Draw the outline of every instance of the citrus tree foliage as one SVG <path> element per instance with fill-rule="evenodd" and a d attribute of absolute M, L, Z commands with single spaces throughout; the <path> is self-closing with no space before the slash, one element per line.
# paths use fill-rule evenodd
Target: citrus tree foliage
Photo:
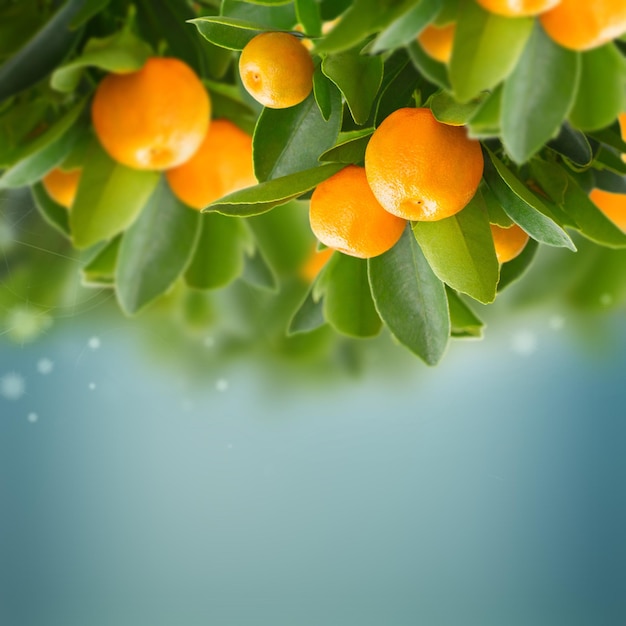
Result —
<path fill-rule="evenodd" d="M 68 259 L 67 272 L 79 273 L 84 284 L 114 294 L 120 308 L 130 316 L 176 293 L 193 303 L 218 289 L 249 287 L 238 303 L 242 318 L 259 332 L 258 321 L 270 324 L 267 311 L 280 310 L 280 335 L 295 342 L 329 327 L 343 336 L 372 337 L 386 327 L 397 340 L 430 365 L 439 362 L 451 337 L 478 337 L 483 332 L 476 303 L 489 304 L 535 262 L 538 248 L 562 249 L 557 262 L 545 267 L 543 293 L 567 292 L 576 303 L 597 306 L 602 301 L 618 305 L 626 299 L 626 236 L 588 197 L 593 188 L 626 194 L 626 148 L 617 119 L 626 109 L 626 43 L 618 39 L 584 52 L 564 49 L 548 37 L 535 17 L 505 18 L 485 11 L 473 0 L 137 0 L 133 3 L 120 0 L 0 0 L 0 193 L 28 187 L 40 215 L 35 245 L 1 250 L 18 270 L 4 275 L 0 303 L 5 311 L 14 310 L 11 296 L 22 291 L 10 281 L 30 281 L 50 250 Z M 481 140 L 485 163 L 482 181 L 474 198 L 459 214 L 436 222 L 413 222 L 392 250 L 366 261 L 335 252 L 312 282 L 301 272 L 316 245 L 307 223 L 308 198 L 315 187 L 348 164 L 363 165 L 366 146 L 376 127 L 397 108 L 428 106 L 438 121 L 465 126 L 470 137 Z M 253 136 L 253 161 L 257 185 L 221 197 L 198 213 L 174 197 L 162 173 L 130 169 L 112 160 L 94 139 L 89 112 L 94 90 L 106 73 L 136 71 L 152 54 L 182 58 L 201 77 L 211 97 L 213 118 L 227 118 Z M 240 51 L 254 36 L 267 31 L 289 31 L 309 42 L 315 66 L 312 95 L 298 105 L 281 110 L 260 107 L 242 88 L 236 65 Z M 78 194 L 70 212 L 49 197 L 40 181 L 52 168 L 74 164 L 84 168 Z M 488 224 L 519 225 L 531 238 L 521 256 L 498 265 Z M 445 64 L 428 56 L 416 39 L 429 24 L 457 24 L 450 61 Z M 48 277 L 36 299 L 42 315 L 51 308 L 68 306 L 62 280 Z"/>

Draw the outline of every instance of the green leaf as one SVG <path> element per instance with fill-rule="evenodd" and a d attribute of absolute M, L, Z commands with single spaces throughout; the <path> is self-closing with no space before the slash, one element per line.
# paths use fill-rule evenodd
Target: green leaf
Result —
<path fill-rule="evenodd" d="M 119 235 L 99 248 L 95 255 L 84 265 L 81 271 L 82 275 L 82 283 L 87 286 L 115 286 L 115 274 L 120 245 L 123 236 Z"/>
<path fill-rule="evenodd" d="M 621 112 L 626 109 L 625 91 L 626 87 L 626 61 L 614 44 L 610 43 L 603 46 L 581 53 L 582 68 L 577 96 L 569 116 L 570 122 L 575 127 L 585 131 L 592 131 L 600 129 L 611 124 Z"/>
<path fill-rule="evenodd" d="M 308 290 L 305 298 L 293 315 L 289 323 L 287 333 L 288 337 L 300 333 L 307 333 L 323 326 L 326 322 L 324 315 L 324 304 L 323 299 L 315 300 L 313 296 L 313 288 Z"/>
<path fill-rule="evenodd" d="M 576 167 L 586 167 L 591 164 L 594 157 L 594 152 L 585 134 L 571 127 L 566 121 L 562 126 L 558 135 L 546 144 L 550 148 L 557 152 L 573 163 Z"/>
<path fill-rule="evenodd" d="M 276 293 L 278 290 L 278 283 L 276 274 L 259 248 L 255 248 L 251 255 L 245 255 L 242 277 L 244 281 L 253 286 Z M 232 220 L 233 218 L 226 218 Z"/>
<path fill-rule="evenodd" d="M 156 172 L 132 169 L 113 161 L 95 141 L 88 152 L 70 217 L 70 224 L 74 245 L 78 248 L 86 248 L 102 240 L 111 238 L 130 226 L 150 198 L 160 178 L 160 174 Z"/>
<path fill-rule="evenodd" d="M 138 218 L 124 235 L 121 242 L 116 270 L 116 283 L 118 300 L 124 312 L 128 314 L 136 313 L 169 289 L 184 271 L 194 251 L 199 231 L 200 214 L 196 211 L 186 207 L 172 193 L 163 176 Z"/>
<path fill-rule="evenodd" d="M 427 80 L 441 88 L 447 90 L 451 89 L 447 66 L 429 57 L 416 42 L 412 42 L 407 48 L 411 61 L 416 68 Z"/>
<path fill-rule="evenodd" d="M 336 254 L 337 259 L 327 265 L 327 269 L 324 273 L 326 278 L 326 288 L 323 308 L 325 317 L 334 329 L 343 334 L 355 337 L 369 337 L 377 335 L 380 331 L 382 324 L 376 311 L 370 290 L 367 268 L 367 261 L 342 254 Z"/>
<path fill-rule="evenodd" d="M 242 50 L 249 41 L 259 34 L 270 29 L 240 19 L 220 16 L 206 16 L 188 20 L 188 21 L 196 26 L 201 35 L 207 40 L 217 46 L 232 50 Z"/>
<path fill-rule="evenodd" d="M 421 0 L 396 19 L 380 33 L 373 43 L 372 52 L 376 53 L 405 46 L 415 41 L 420 32 L 435 18 L 441 9 L 441 0 Z"/>
<path fill-rule="evenodd" d="M 346 133 L 340 133 L 338 143 L 334 146 L 319 156 L 319 161 L 324 162 L 336 162 L 348 164 L 355 164 L 364 162 L 365 151 L 370 138 L 374 131 L 373 127 Z"/>
<path fill-rule="evenodd" d="M 468 137 L 479 139 L 500 136 L 500 124 L 502 96 L 503 88 L 501 83 L 489 94 L 470 119 L 468 125 Z"/>
<path fill-rule="evenodd" d="M 449 66 L 450 81 L 457 98 L 460 102 L 465 102 L 477 96 L 481 91 L 492 89 L 510 74 L 516 65 L 532 30 L 533 18 L 507 18 L 484 10 L 475 1 L 465 0 L 460 7 L 452 55 Z"/>
<path fill-rule="evenodd" d="M 37 183 L 31 187 L 31 192 L 36 206 L 40 214 L 46 222 L 66 237 L 70 237 L 68 210 L 54 201 L 49 197 L 41 183 Z"/>
<path fill-rule="evenodd" d="M 405 346 L 429 365 L 436 365 L 445 352 L 450 334 L 450 320 L 444 284 L 436 277 L 408 226 L 399 242 L 387 252 L 368 261 L 369 277 L 373 299 L 378 313 L 383 321 L 400 343 Z"/>
<path fill-rule="evenodd" d="M 488 94 L 485 93 L 474 99 L 464 103 L 458 103 L 451 93 L 445 91 L 441 91 L 433 96 L 430 100 L 430 107 L 435 118 L 439 121 L 446 124 L 458 126 L 465 125 L 475 114 L 485 100 Z"/>
<path fill-rule="evenodd" d="M 318 166 L 318 155 L 333 146 L 336 140 L 341 124 L 342 113 L 341 100 L 337 92 L 333 89 L 331 101 L 331 114 L 327 122 L 323 118 L 312 94 L 303 102 L 295 106 L 284 109 L 265 108 L 259 117 L 253 139 L 253 157 L 255 174 L 260 183 L 306 170 Z"/>
<path fill-rule="evenodd" d="M 600 170 L 594 172 L 595 186 L 600 189 L 614 193 L 626 194 L 626 176 L 617 174 L 608 170 Z"/>
<path fill-rule="evenodd" d="M 246 233 L 240 220 L 238 219 L 217 214 L 203 214 L 199 223 L 200 232 L 199 237 L 192 260 L 185 274 L 185 282 L 191 287 L 204 290 L 220 288 L 230 283 L 240 276 L 244 267 L 244 246 Z"/>
<path fill-rule="evenodd" d="M 523 163 L 540 150 L 542 146 L 556 134 L 571 108 L 576 92 L 580 71 L 580 54 L 563 48 L 547 36 L 537 20 L 531 35 L 515 68 L 504 84 L 502 104 L 502 137 L 506 150 L 517 163 Z"/>
<path fill-rule="evenodd" d="M 70 30 L 70 24 L 83 6 L 84 0 L 68 0 L 54 15 L 39 32 L 11 58 L 0 67 L 0 102 L 5 99 L 35 84 L 44 78 L 61 63 L 80 38 L 81 30 Z"/>
<path fill-rule="evenodd" d="M 274 179 L 249 188 L 238 191 L 223 197 L 208 206 L 204 211 L 215 211 L 227 215 L 246 217 L 260 214 L 266 212 L 299 196 L 310 190 L 346 166 L 342 164 L 332 163 L 313 168 L 305 171 Z"/>
<path fill-rule="evenodd" d="M 319 37 L 322 32 L 322 22 L 319 5 L 316 0 L 296 0 L 294 2 L 297 20 L 302 26 L 306 34 L 312 37 Z"/>
<path fill-rule="evenodd" d="M 446 291 L 448 303 L 451 327 L 451 334 L 453 337 L 466 338 L 478 338 L 482 337 L 483 323 L 463 300 L 456 291 L 446 285 Z"/>
<path fill-rule="evenodd" d="M 81 7 L 75 15 L 70 24 L 70 28 L 74 30 L 78 28 L 105 9 L 110 2 L 110 0 L 84 0 Z"/>
<path fill-rule="evenodd" d="M 375 107 L 376 111 L 373 121 L 377 127 L 386 117 L 399 108 L 415 105 L 414 96 L 420 84 L 424 86 L 424 81 L 405 51 L 401 50 L 393 54 L 385 63 L 383 81 L 376 99 Z"/>
<path fill-rule="evenodd" d="M 323 119 L 327 121 L 329 120 L 333 110 L 332 103 L 332 92 L 337 90 L 336 89 L 333 84 L 323 73 L 321 69 L 321 65 L 316 67 L 313 76 L 313 94 Z"/>
<path fill-rule="evenodd" d="M 77 88 L 83 68 L 90 66 L 96 67 L 107 72 L 124 73 L 139 70 L 152 53 L 150 46 L 129 31 L 125 29 L 109 37 L 101 39 L 92 38 L 86 44 L 82 54 L 78 57 L 56 69 L 51 76 L 51 87 L 62 92 L 71 92 Z"/>
<path fill-rule="evenodd" d="M 548 216 L 550 212 L 546 205 L 520 182 L 518 178 L 494 155 L 487 150 L 489 158 L 485 158 L 484 178 L 493 193 L 509 217 L 533 238 L 548 245 L 568 248 L 575 251 L 575 246 L 568 234 Z"/>
<path fill-rule="evenodd" d="M 495 298 L 499 273 L 499 269 L 488 219 L 482 196 L 479 191 L 462 211 L 451 217 L 432 222 L 414 222 L 413 227 L 414 235 L 436 276 L 452 288 L 466 294 L 483 303 L 492 302 Z"/>
<path fill-rule="evenodd" d="M 322 71 L 340 90 L 344 96 L 353 118 L 357 124 L 362 125 L 367 121 L 383 77 L 383 59 L 379 56 L 369 56 L 360 54 L 360 46 L 346 51 L 326 56 L 322 62 Z"/>
<path fill-rule="evenodd" d="M 539 246 L 538 242 L 531 238 L 518 256 L 511 260 L 501 265 L 500 272 L 500 277 L 498 285 L 498 293 L 522 276 L 530 266 L 534 258 Z"/>

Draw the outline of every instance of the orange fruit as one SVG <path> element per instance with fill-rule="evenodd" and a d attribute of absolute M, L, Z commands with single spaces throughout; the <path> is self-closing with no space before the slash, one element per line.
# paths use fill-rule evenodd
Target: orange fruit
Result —
<path fill-rule="evenodd" d="M 252 138 L 233 123 L 225 119 L 212 120 L 204 140 L 193 156 L 183 164 L 166 172 L 166 178 L 175 196 L 190 207 L 201 209 L 222 196 L 242 188 L 251 186 L 257 183 L 253 170 L 252 151 Z"/>
<path fill-rule="evenodd" d="M 605 215 L 609 219 L 619 228 L 626 233 L 626 195 L 623 194 L 613 193 L 596 188 L 592 190 L 589 196 L 592 201 Z"/>
<path fill-rule="evenodd" d="M 312 80 L 314 69 L 312 58 L 306 48 L 296 36 L 283 32 L 266 32 L 256 36 L 243 48 L 239 62 L 239 71 L 243 86 L 255 100 L 267 107 L 279 109 L 291 107 L 305 100 L 312 91 Z"/>
<path fill-rule="evenodd" d="M 330 248 L 336 249 L 348 255 L 363 258 L 375 257 L 390 249 L 400 239 L 407 222 L 385 211 L 374 196 L 367 182 L 364 168 L 354 165 L 349 165 L 318 185 L 311 197 L 309 215 L 312 231 L 320 241 Z"/>
<path fill-rule="evenodd" d="M 365 168 L 368 182 L 376 198 L 387 211 L 404 219 L 422 221 L 434 221 L 454 215 L 465 207 L 475 194 L 483 174 L 483 156 L 479 142 L 468 138 L 464 127 L 447 125 L 437 121 L 428 108 L 403 108 L 395 111 L 383 120 L 370 139 L 365 154 Z"/>
<path fill-rule="evenodd" d="M 558 5 L 562 0 L 476 0 L 476 2 L 489 12 L 508 17 L 534 16 L 544 12 Z"/>
<path fill-rule="evenodd" d="M 333 249 L 329 248 L 325 248 L 319 251 L 314 247 L 310 255 L 300 269 L 299 274 L 305 281 L 310 282 L 314 280 L 333 254 Z"/>
<path fill-rule="evenodd" d="M 540 16 L 541 23 L 547 34 L 556 42 L 562 46 L 573 50 L 582 51 L 600 46 L 626 33 L 626 0 L 563 0 L 557 6 Z"/>
<path fill-rule="evenodd" d="M 96 90 L 91 109 L 94 129 L 101 144 L 113 159 L 132 168 L 147 170 L 163 170 L 182 164 L 192 156 L 201 144 L 208 129 L 211 107 L 209 96 L 198 76 L 186 63 L 174 58 L 151 57 L 139 71 L 123 74 L 109 74 L 101 81 Z"/>
<path fill-rule="evenodd" d="M 74 201 L 82 171 L 81 167 L 66 171 L 59 168 L 55 168 L 46 174 L 41 182 L 49 196 L 57 203 L 69 209 Z"/>
<path fill-rule="evenodd" d="M 494 224 L 490 224 L 498 263 L 505 263 L 517 257 L 523 250 L 529 240 L 529 236 L 522 228 L 515 224 L 509 227 L 502 227 Z"/>
<path fill-rule="evenodd" d="M 428 25 L 417 37 L 419 44 L 428 55 L 434 59 L 443 63 L 448 63 L 451 57 L 453 44 L 454 35 L 456 30 L 456 24 L 452 23 L 440 27 L 432 24 Z"/>

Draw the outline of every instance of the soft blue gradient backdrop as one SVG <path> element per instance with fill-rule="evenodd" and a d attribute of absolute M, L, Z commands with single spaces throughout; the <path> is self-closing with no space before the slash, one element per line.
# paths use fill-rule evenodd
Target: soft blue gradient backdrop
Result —
<path fill-rule="evenodd" d="M 371 367 L 362 378 L 340 377 L 334 384 L 309 382 L 264 371 L 255 361 L 242 361 L 192 384 L 176 365 L 154 362 L 127 324 L 92 327 L 86 321 L 68 322 L 31 346 L 21 347 L 5 343 L 0 346 L 0 377 L 13 372 L 25 377 L 25 394 L 15 401 L 0 397 L 0 622 L 1 626 L 624 626 L 626 620 L 626 332 L 617 319 L 598 318 L 590 323 L 616 326 L 615 344 L 604 355 L 590 353 L 564 329 L 552 329 L 547 312 L 488 329 L 485 342 L 455 343 L 441 366 L 431 370 L 407 357 L 405 372 L 385 374 L 383 365 Z M 50 374 L 39 374 L 36 364 L 45 356 L 55 364 Z M 101 347 L 92 350 L 88 340 L 97 334 Z"/>

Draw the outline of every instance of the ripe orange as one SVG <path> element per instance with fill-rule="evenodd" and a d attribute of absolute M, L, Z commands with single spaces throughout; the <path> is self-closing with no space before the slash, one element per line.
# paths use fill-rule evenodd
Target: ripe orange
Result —
<path fill-rule="evenodd" d="M 59 168 L 56 168 L 47 173 L 41 181 L 49 196 L 57 203 L 69 209 L 74 202 L 82 170 L 81 168 L 76 168 L 68 171 L 64 171 Z"/>
<path fill-rule="evenodd" d="M 626 233 L 626 195 L 622 194 L 613 193 L 596 188 L 592 190 L 589 197 L 604 214 L 609 219 L 619 228 Z"/>
<path fill-rule="evenodd" d="M 309 216 L 312 231 L 320 241 L 329 247 L 349 255 L 361 258 L 368 258 L 377 256 L 392 248 L 400 238 L 406 225 L 406 221 L 386 212 L 373 195 L 367 181 L 364 168 L 353 165 L 349 165 L 318 185 L 311 196 Z"/>
<path fill-rule="evenodd" d="M 505 263 L 517 257 L 523 250 L 529 239 L 529 235 L 516 224 L 506 228 L 491 223 L 491 228 L 497 259 L 499 263 Z"/>
<path fill-rule="evenodd" d="M 440 27 L 433 24 L 428 25 L 418 36 L 418 42 L 426 53 L 431 57 L 443 63 L 448 63 L 451 57 L 452 52 L 454 35 L 456 30 L 456 24 L 452 23 Z"/>
<path fill-rule="evenodd" d="M 175 58 L 151 57 L 139 71 L 123 74 L 109 74 L 99 84 L 92 103 L 92 120 L 96 134 L 102 145 L 113 159 L 132 168 L 147 170 L 162 170 L 182 164 L 194 154 L 204 138 L 209 124 L 211 107 L 208 94 L 199 78 L 189 66 Z"/>
<path fill-rule="evenodd" d="M 255 100 L 267 107 L 279 109 L 291 107 L 305 100 L 312 90 L 312 80 L 314 69 L 313 61 L 308 51 L 296 36 L 283 32 L 267 32 L 255 36 L 242 50 L 239 62 L 239 70 L 242 84 Z"/>
<path fill-rule="evenodd" d="M 403 108 L 395 111 L 384 120 L 372 135 L 365 152 L 365 168 L 368 182 L 376 198 L 385 209 L 396 216 L 409 220 L 434 221 L 451 216 L 463 209 L 475 194 L 483 174 L 483 157 L 479 142 L 468 138 L 464 127 L 447 125 L 437 121 L 428 108 Z"/>
<path fill-rule="evenodd" d="M 563 0 L 560 4 L 540 16 L 541 23 L 547 34 L 555 41 L 562 46 L 573 50 L 582 51 L 600 46 L 626 33 L 626 0 Z"/>
<path fill-rule="evenodd" d="M 516 17 L 537 15 L 550 9 L 559 4 L 562 0 L 476 0 L 476 2 L 488 11 L 497 14 L 508 17 Z"/>
<path fill-rule="evenodd" d="M 311 282 L 314 280 L 333 254 L 333 249 L 329 248 L 325 248 L 319 251 L 314 247 L 309 257 L 301 267 L 299 273 L 302 278 L 307 282 Z"/>
<path fill-rule="evenodd" d="M 252 151 L 252 138 L 230 121 L 225 119 L 212 120 L 204 140 L 194 155 L 183 164 L 166 172 L 166 177 L 173 192 L 181 201 L 193 208 L 201 209 L 220 197 L 237 190 L 257 183 L 253 170 Z"/>

